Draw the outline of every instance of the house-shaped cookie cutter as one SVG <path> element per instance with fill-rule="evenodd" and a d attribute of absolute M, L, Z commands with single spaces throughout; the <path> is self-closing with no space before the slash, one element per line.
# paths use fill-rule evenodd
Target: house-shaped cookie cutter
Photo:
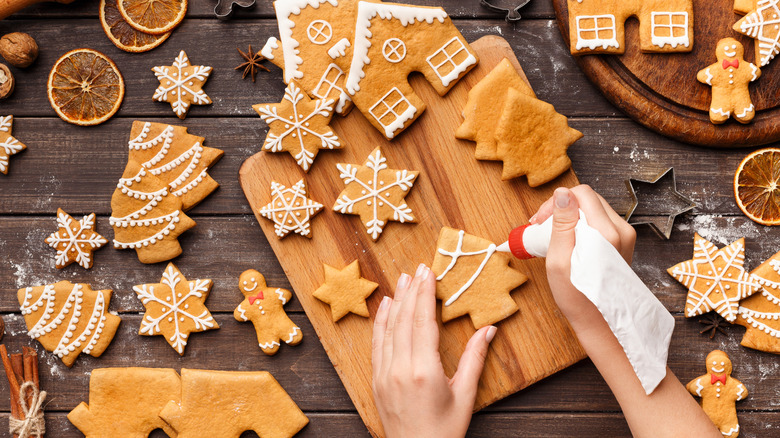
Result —
<path fill-rule="evenodd" d="M 625 220 L 632 225 L 649 225 L 659 236 L 668 240 L 671 234 L 676 217 L 695 208 L 697 204 L 681 194 L 677 189 L 674 169 L 670 167 L 653 179 L 649 180 L 630 178 L 625 181 L 631 198 L 632 204 L 625 216 Z"/>

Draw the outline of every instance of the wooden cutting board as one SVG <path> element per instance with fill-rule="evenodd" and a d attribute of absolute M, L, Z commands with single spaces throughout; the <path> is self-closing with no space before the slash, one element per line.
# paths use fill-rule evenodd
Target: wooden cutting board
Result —
<path fill-rule="evenodd" d="M 762 70 L 762 76 L 750 86 L 751 97 L 757 111 L 755 119 L 749 125 L 743 125 L 731 119 L 722 125 L 712 125 L 708 114 L 712 88 L 695 80 L 697 72 L 715 62 L 715 48 L 718 40 L 732 36 L 745 46 L 745 59 L 755 64 L 754 40 L 733 31 L 732 26 L 742 17 L 733 12 L 734 0 L 693 0 L 694 40 L 693 50 L 688 53 L 664 54 L 646 54 L 639 51 L 638 20 L 628 19 L 625 33 L 626 49 L 624 55 L 587 55 L 574 57 L 578 65 L 594 85 L 600 89 L 607 99 L 634 120 L 659 133 L 683 142 L 712 147 L 749 147 L 780 141 L 780 66 L 777 58 Z M 565 43 L 569 45 L 569 34 L 567 0 L 553 0 L 557 21 Z"/>
<path fill-rule="evenodd" d="M 501 243 L 512 228 L 524 223 L 559 185 L 573 186 L 579 182 L 571 170 L 542 188 L 530 189 L 524 179 L 501 182 L 501 163 L 478 161 L 474 158 L 474 143 L 458 140 L 454 137 L 469 90 L 504 58 L 509 58 L 525 78 L 509 44 L 498 36 L 486 36 L 472 44 L 481 62 L 442 99 L 420 74 L 412 77 L 412 86 L 428 106 L 422 116 L 393 142 L 388 142 L 356 109 L 344 118 L 333 118 L 332 127 L 346 146 L 341 150 L 320 152 L 306 178 L 310 197 L 326 206 L 312 221 L 312 240 L 293 233 L 280 240 L 275 234 L 272 222 L 260 216 L 257 210 L 270 201 L 270 184 L 273 179 L 289 187 L 305 175 L 289 154 L 258 153 L 246 160 L 240 170 L 240 182 L 253 211 L 351 398 L 372 435 L 384 436 L 373 400 L 371 386 L 371 342 L 373 318 L 383 296 L 392 294 L 399 275 L 404 272 L 413 274 L 419 263 L 432 264 L 440 227 L 449 226 Z M 515 261 L 511 265 L 527 274 L 531 279 L 512 294 L 521 310 L 498 324 L 498 332 L 490 347 L 475 406 L 478 410 L 586 357 L 568 323 L 559 312 L 549 291 L 543 260 Z M 381 146 L 391 168 L 418 170 L 420 175 L 406 200 L 418 220 L 417 224 L 388 223 L 377 243 L 373 242 L 357 216 L 337 213 L 330 209 L 344 186 L 336 169 L 336 163 L 362 163 L 376 146 Z M 340 269 L 355 259 L 359 260 L 363 276 L 380 284 L 368 301 L 371 319 L 351 314 L 334 323 L 328 306 L 311 295 L 324 281 L 323 262 Z M 441 327 L 441 355 L 446 373 L 452 375 L 468 340 L 475 331 L 468 317 L 461 317 Z M 296 354 L 294 347 L 279 354 Z"/>

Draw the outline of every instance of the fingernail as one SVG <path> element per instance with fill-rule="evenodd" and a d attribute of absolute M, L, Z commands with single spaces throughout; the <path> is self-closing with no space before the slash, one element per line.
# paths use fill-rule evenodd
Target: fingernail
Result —
<path fill-rule="evenodd" d="M 418 267 L 415 276 L 417 277 L 421 277 L 427 270 L 426 265 L 421 263 Z"/>
<path fill-rule="evenodd" d="M 411 278 L 408 274 L 404 273 L 402 273 L 399 277 L 397 284 L 397 289 L 403 289 L 409 286 L 410 282 L 411 282 Z"/>
<path fill-rule="evenodd" d="M 534 224 L 536 221 L 537 215 L 535 214 L 529 219 L 529 223 Z"/>
<path fill-rule="evenodd" d="M 386 296 L 384 296 L 380 304 L 379 309 L 381 311 L 386 309 L 389 305 L 391 301 L 392 301 L 390 297 Z"/>
<path fill-rule="evenodd" d="M 488 343 L 491 343 L 494 338 L 497 331 L 497 327 L 493 326 L 490 326 L 487 331 L 485 338 Z"/>
<path fill-rule="evenodd" d="M 568 207 L 570 201 L 568 192 L 561 190 L 556 190 L 554 194 L 555 201 L 556 207 L 563 209 Z"/>

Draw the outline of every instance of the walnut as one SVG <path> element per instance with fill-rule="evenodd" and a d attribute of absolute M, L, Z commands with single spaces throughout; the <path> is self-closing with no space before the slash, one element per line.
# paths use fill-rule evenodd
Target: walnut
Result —
<path fill-rule="evenodd" d="M 32 64 L 38 56 L 38 46 L 34 39 L 28 34 L 19 32 L 15 32 L 4 35 L 0 40 L 0 55 L 8 62 L 15 67 L 24 68 Z"/>
<path fill-rule="evenodd" d="M 0 99 L 5 99 L 11 95 L 14 89 L 15 81 L 13 76 L 9 68 L 4 64 L 0 64 Z"/>

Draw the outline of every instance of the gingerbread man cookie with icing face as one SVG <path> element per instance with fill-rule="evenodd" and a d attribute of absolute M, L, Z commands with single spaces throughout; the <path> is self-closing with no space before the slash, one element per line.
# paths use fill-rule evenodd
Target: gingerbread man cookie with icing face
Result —
<path fill-rule="evenodd" d="M 709 113 L 711 122 L 715 124 L 723 123 L 732 116 L 741 123 L 748 123 L 755 117 L 755 108 L 751 100 L 748 85 L 761 76 L 761 70 L 755 65 L 744 59 L 744 46 L 733 38 L 725 38 L 718 42 L 716 50 L 717 62 L 698 72 L 697 77 L 699 81 L 712 87 L 712 98 Z"/>
<path fill-rule="evenodd" d="M 731 376 L 732 370 L 732 363 L 725 352 L 718 350 L 713 350 L 706 358 L 707 373 L 694 379 L 687 384 L 687 388 L 690 393 L 701 398 L 701 406 L 716 426 L 724 436 L 734 438 L 739 435 L 739 427 L 735 403 L 746 398 L 749 392 L 741 382 Z"/>
<path fill-rule="evenodd" d="M 288 290 L 279 288 L 268 287 L 263 274 L 253 269 L 242 272 L 239 281 L 239 288 L 246 299 L 234 310 L 234 318 L 239 321 L 251 321 L 254 325 L 256 332 L 259 346 L 266 355 L 274 355 L 280 347 L 280 340 L 290 345 L 298 345 L 302 339 L 302 333 L 300 329 L 287 315 L 283 307 L 292 297 L 292 293 Z"/>

